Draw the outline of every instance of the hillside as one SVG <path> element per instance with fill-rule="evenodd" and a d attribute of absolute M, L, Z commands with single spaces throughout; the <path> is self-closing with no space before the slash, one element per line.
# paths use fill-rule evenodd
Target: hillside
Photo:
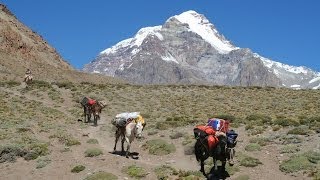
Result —
<path fill-rule="evenodd" d="M 319 145 L 320 117 L 319 119 L 320 95 L 320 90 L 298 90 L 253 87 L 249 88 L 214 86 L 135 86 L 123 84 L 103 84 L 97 85 L 89 83 L 56 83 L 52 84 L 45 81 L 36 81 L 28 88 L 18 82 L 12 81 L 8 81 L 0 83 L 0 175 L 1 179 L 58 179 L 83 179 L 90 176 L 101 176 L 116 177 L 120 179 L 186 179 L 205 179 L 198 171 L 200 167 L 196 161 L 192 151 L 194 141 L 192 128 L 197 124 L 205 123 L 209 117 L 224 117 L 232 120 L 232 126 L 239 134 L 238 143 L 236 149 L 236 164 L 232 167 L 227 166 L 226 179 L 307 179 L 319 178 L 320 149 Z M 136 152 L 133 159 L 111 153 L 114 143 L 114 129 L 110 123 L 111 119 L 117 114 L 125 111 L 140 111 L 147 121 L 143 139 L 134 141 L 131 148 L 131 152 Z M 89 96 L 99 100 L 105 100 L 109 105 L 104 109 L 97 127 L 78 121 L 82 113 L 79 101 L 83 96 Z M 153 151 L 146 149 L 151 139 L 158 145 L 159 155 L 154 155 Z M 76 165 L 82 165 L 86 168 L 78 173 L 70 172 Z M 208 173 L 212 166 L 212 162 L 208 159 L 206 167 Z M 85 157 L 88 152 L 97 154 L 93 157 Z M 120 142 L 117 149 L 120 150 Z"/>
<path fill-rule="evenodd" d="M 87 81 L 99 83 L 105 82 L 116 83 L 124 83 L 124 81 L 113 78 L 100 75 L 92 75 L 75 70 L 68 62 L 64 60 L 56 50 L 45 41 L 42 37 L 22 23 L 15 17 L 5 5 L 0 4 L 0 81 L 9 80 L 22 81 L 27 68 L 31 69 L 33 75 L 36 80 L 57 81 L 62 81 L 83 82 Z"/>

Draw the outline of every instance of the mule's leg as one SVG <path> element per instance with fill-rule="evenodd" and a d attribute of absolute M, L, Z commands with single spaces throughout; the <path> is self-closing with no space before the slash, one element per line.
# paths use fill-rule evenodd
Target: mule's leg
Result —
<path fill-rule="evenodd" d="M 121 149 L 122 147 L 122 153 L 124 153 L 124 146 L 125 138 L 124 135 L 121 141 L 122 145 Z"/>
<path fill-rule="evenodd" d="M 213 159 L 214 165 L 214 171 L 217 170 L 217 161 L 214 157 Z"/>
<path fill-rule="evenodd" d="M 97 120 L 99 119 L 99 115 L 94 115 L 94 126 L 97 126 Z"/>
<path fill-rule="evenodd" d="M 226 160 L 223 160 L 222 163 L 222 170 L 221 168 L 222 172 L 226 172 L 225 171 Z"/>
<path fill-rule="evenodd" d="M 86 121 L 87 109 L 84 105 L 83 107 L 84 117 L 84 121 L 86 124 Z"/>
<path fill-rule="evenodd" d="M 126 157 L 127 158 L 129 158 L 129 154 L 131 143 L 128 137 L 125 137 L 125 141 L 127 142 Z"/>
<path fill-rule="evenodd" d="M 116 151 L 116 147 L 118 140 L 120 136 L 119 129 L 117 129 L 115 133 L 115 139 L 114 152 Z"/>
<path fill-rule="evenodd" d="M 204 161 L 202 158 L 200 161 L 200 167 L 201 165 L 200 172 L 202 172 L 205 177 L 206 175 L 204 168 Z"/>

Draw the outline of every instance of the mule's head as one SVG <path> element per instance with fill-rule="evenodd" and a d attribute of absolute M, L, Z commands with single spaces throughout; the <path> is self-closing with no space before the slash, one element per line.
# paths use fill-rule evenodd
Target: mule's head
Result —
<path fill-rule="evenodd" d="M 135 134 L 137 138 L 141 138 L 142 137 L 142 133 L 144 126 L 141 122 L 137 122 L 139 123 L 136 123 L 135 130 Z"/>

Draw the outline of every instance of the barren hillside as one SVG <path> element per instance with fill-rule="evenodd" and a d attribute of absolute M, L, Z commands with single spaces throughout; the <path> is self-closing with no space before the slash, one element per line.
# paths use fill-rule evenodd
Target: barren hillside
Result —
<path fill-rule="evenodd" d="M 206 179 L 199 171 L 200 167 L 193 154 L 193 145 L 195 141 L 193 134 L 193 127 L 197 124 L 205 123 L 209 117 L 224 117 L 233 121 L 231 125 L 239 134 L 235 166 L 231 167 L 227 165 L 227 171 L 222 174 L 218 171 L 213 179 L 297 179 L 319 179 L 319 164 L 320 154 L 319 139 L 320 121 L 319 114 L 320 104 L 319 100 L 320 94 L 319 90 L 308 90 L 298 91 L 286 89 L 264 88 L 232 88 L 216 86 L 139 86 L 108 84 L 97 85 L 89 83 L 51 83 L 44 81 L 36 81 L 29 87 L 14 81 L 6 81 L 0 83 L 0 179 L 97 179 L 101 178 L 112 179 Z M 142 140 L 135 140 L 131 148 L 132 156 L 128 159 L 119 154 L 112 154 L 114 143 L 114 129 L 110 122 L 117 113 L 137 111 L 141 112 L 147 123 Z M 80 121 L 83 112 L 78 101 L 84 96 L 89 96 L 99 100 L 104 100 L 109 103 L 104 110 L 97 127 Z M 212 167 L 212 159 L 206 161 L 206 171 L 209 172 Z M 117 145 L 120 152 L 120 143 Z"/>

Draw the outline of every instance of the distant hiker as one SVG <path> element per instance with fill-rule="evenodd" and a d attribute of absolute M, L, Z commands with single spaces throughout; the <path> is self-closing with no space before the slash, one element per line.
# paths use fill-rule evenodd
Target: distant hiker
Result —
<path fill-rule="evenodd" d="M 25 73 L 24 82 L 28 83 L 27 84 L 33 80 L 33 77 L 30 69 L 28 68 L 26 72 Z"/>

